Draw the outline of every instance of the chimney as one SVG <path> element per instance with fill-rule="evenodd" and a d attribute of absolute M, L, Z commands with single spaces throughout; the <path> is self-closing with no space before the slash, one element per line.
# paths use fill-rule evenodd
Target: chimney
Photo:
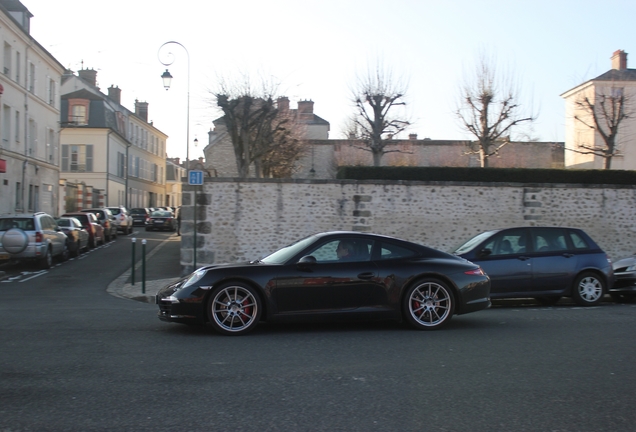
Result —
<path fill-rule="evenodd" d="M 148 103 L 146 102 L 141 102 L 137 100 L 135 100 L 135 114 L 142 119 L 147 122 L 148 120 Z"/>
<path fill-rule="evenodd" d="M 83 69 L 78 71 L 78 76 L 82 79 L 86 81 L 90 84 L 96 87 L 97 86 L 96 81 L 96 77 L 97 73 L 98 72 L 93 69 Z"/>
<path fill-rule="evenodd" d="M 121 105 L 121 89 L 112 85 L 108 89 L 108 97 L 112 100 Z"/>
<path fill-rule="evenodd" d="M 612 64 L 612 69 L 617 70 L 626 70 L 627 68 L 627 52 L 626 54 L 624 50 L 618 50 L 613 53 L 613 54 L 611 58 Z"/>
<path fill-rule="evenodd" d="M 415 133 L 411 133 L 413 134 L 409 134 L 409 140 L 417 140 L 417 134 Z"/>
<path fill-rule="evenodd" d="M 277 98 L 277 106 L 280 111 L 288 111 L 289 109 L 289 105 L 290 101 L 289 101 L 288 97 L 284 96 Z"/>
<path fill-rule="evenodd" d="M 299 114 L 313 114 L 313 108 L 314 102 L 310 100 L 306 100 L 304 101 L 299 101 L 298 104 L 298 110 Z"/>

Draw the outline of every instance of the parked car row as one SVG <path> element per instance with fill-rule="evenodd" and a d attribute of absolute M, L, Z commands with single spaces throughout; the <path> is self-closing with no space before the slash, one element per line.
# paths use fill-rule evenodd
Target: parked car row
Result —
<path fill-rule="evenodd" d="M 81 253 L 111 240 L 116 240 L 118 229 L 127 234 L 132 231 L 132 219 L 124 207 L 113 207 L 115 214 L 108 208 L 98 208 L 84 209 L 80 211 L 66 213 L 56 219 L 43 212 L 22 214 L 0 215 L 0 264 L 9 261 L 23 261 L 27 260 L 36 261 L 42 269 L 51 268 L 54 258 L 64 261 L 70 256 L 77 256 Z"/>
<path fill-rule="evenodd" d="M 606 293 L 617 299 L 633 299 L 636 294 L 636 256 L 613 265 L 607 254 L 582 229 L 555 227 L 517 227 L 480 233 L 449 253 L 391 237 L 355 232 L 328 232 L 309 236 L 254 262 L 206 266 L 163 288 L 156 295 L 160 320 L 172 322 L 209 324 L 222 334 L 237 335 L 249 332 L 262 320 L 273 321 L 367 319 L 389 319 L 404 320 L 417 330 L 441 329 L 454 315 L 478 311 L 490 307 L 491 299 L 534 298 L 544 305 L 554 304 L 562 297 L 571 297 L 579 306 L 599 305 Z"/>

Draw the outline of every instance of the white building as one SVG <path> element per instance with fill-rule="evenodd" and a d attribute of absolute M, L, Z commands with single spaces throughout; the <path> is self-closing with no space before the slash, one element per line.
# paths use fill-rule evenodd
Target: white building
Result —
<path fill-rule="evenodd" d="M 636 170 L 636 69 L 627 69 L 627 53 L 621 50 L 614 52 L 611 58 L 611 69 L 603 74 L 580 85 L 562 94 L 566 102 L 565 168 L 590 169 L 604 169 L 605 158 L 597 155 L 580 153 L 581 146 L 601 148 L 605 147 L 603 139 L 598 131 L 588 126 L 594 124 L 590 114 L 577 105 L 587 98 L 595 107 L 596 114 L 601 122 L 605 123 L 606 118 L 612 116 L 610 103 L 607 96 L 625 95 L 625 113 L 629 116 L 619 123 L 616 145 L 619 154 L 611 159 L 611 169 L 626 170 Z M 605 95 L 609 114 L 602 114 L 601 99 Z M 603 125 L 604 132 L 609 132 L 607 125 Z"/>
<path fill-rule="evenodd" d="M 69 71 L 63 76 L 61 91 L 61 177 L 65 184 L 64 212 L 97 206 L 155 207 L 167 205 L 166 188 L 166 135 L 148 122 L 148 103 L 136 101 L 134 113 L 121 105 L 121 90 L 113 85 L 108 90 L 108 95 L 102 93 L 96 83 L 97 71 L 90 69 L 83 69 L 76 75 Z"/>
<path fill-rule="evenodd" d="M 0 136 L 2 140 L 0 146 L 0 213 L 43 211 L 58 216 L 60 150 L 59 146 L 60 82 L 64 67 L 34 39 L 30 35 L 30 19 L 33 15 L 17 0 L 0 0 L 0 37 L 2 41 L 2 69 L 0 75 Z"/>
<path fill-rule="evenodd" d="M 186 170 L 180 162 L 179 158 L 173 158 L 175 159 L 168 158 L 166 164 L 166 206 L 179 207 L 182 203 L 182 179 L 187 176 Z"/>

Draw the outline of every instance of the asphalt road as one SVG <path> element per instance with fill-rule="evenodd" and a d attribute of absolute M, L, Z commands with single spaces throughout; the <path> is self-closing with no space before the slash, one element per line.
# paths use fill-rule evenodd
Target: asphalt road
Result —
<path fill-rule="evenodd" d="M 636 410 L 632 409 L 636 386 L 636 305 L 605 304 L 590 309 L 563 304 L 555 307 L 518 306 L 496 306 L 488 310 L 455 318 L 445 330 L 419 333 L 397 323 L 369 323 L 326 325 L 260 325 L 252 334 L 242 337 L 223 337 L 208 329 L 161 322 L 156 318 L 157 306 L 110 296 L 105 289 L 130 266 L 130 241 L 120 238 L 78 260 L 70 261 L 27 280 L 27 276 L 0 283 L 0 431 L 476 431 L 636 431 Z M 171 233 L 147 233 L 149 250 Z"/>

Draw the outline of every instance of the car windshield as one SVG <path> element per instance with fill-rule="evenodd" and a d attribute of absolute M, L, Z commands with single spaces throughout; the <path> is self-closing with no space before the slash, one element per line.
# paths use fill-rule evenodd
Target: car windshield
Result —
<path fill-rule="evenodd" d="M 473 249 L 474 247 L 493 234 L 498 231 L 488 231 L 479 234 L 469 240 L 462 245 L 455 249 L 452 253 L 458 255 L 465 253 Z"/>
<path fill-rule="evenodd" d="M 12 228 L 19 228 L 25 230 L 34 230 L 33 218 L 5 218 L 0 220 L 0 230 L 3 231 L 8 230 Z"/>
<path fill-rule="evenodd" d="M 109 209 L 113 215 L 118 215 L 120 213 L 120 209 L 116 208 L 109 208 Z"/>
<path fill-rule="evenodd" d="M 57 222 L 60 227 L 69 227 L 73 226 L 70 219 L 65 219 L 61 218 L 63 219 L 58 219 Z"/>
<path fill-rule="evenodd" d="M 171 217 L 172 215 L 172 213 L 167 211 L 156 211 L 151 214 L 152 217 Z"/>
<path fill-rule="evenodd" d="M 271 254 L 261 259 L 260 261 L 267 264 L 282 264 L 286 262 L 291 258 L 297 254 L 311 244 L 317 240 L 316 236 L 312 235 L 282 248 Z"/>
<path fill-rule="evenodd" d="M 133 214 L 145 214 L 147 213 L 146 209 L 140 209 L 142 208 L 136 209 L 138 208 L 133 208 L 130 213 Z"/>

